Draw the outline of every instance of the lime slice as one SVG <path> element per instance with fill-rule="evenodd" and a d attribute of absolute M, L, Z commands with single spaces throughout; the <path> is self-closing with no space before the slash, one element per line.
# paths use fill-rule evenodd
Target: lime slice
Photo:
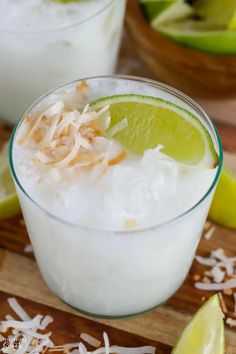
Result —
<path fill-rule="evenodd" d="M 236 54 L 236 31 L 227 31 L 221 26 L 209 21 L 199 20 L 192 20 L 182 20 L 158 26 L 157 29 L 160 33 L 164 34 L 178 43 L 191 48 L 208 52 L 214 54 Z"/>
<path fill-rule="evenodd" d="M 213 221 L 223 226 L 231 228 L 236 228 L 236 158 L 233 154 L 229 154 L 225 153 L 224 156 L 225 161 L 224 164 L 224 168 L 220 177 L 209 213 L 209 218 Z"/>
<path fill-rule="evenodd" d="M 20 207 L 16 194 L 15 189 L 10 173 L 8 165 L 8 144 L 6 144 L 3 148 L 0 154 L 0 219 L 7 218 L 15 215 L 19 213 L 20 211 Z"/>
<path fill-rule="evenodd" d="M 224 315 L 221 309 L 218 297 L 217 295 L 214 295 L 200 308 L 191 321 L 187 326 L 181 336 L 175 348 L 173 349 L 172 354 L 224 354 L 224 325 L 223 321 Z"/>
<path fill-rule="evenodd" d="M 151 24 L 151 26 L 155 28 L 159 24 L 175 20 L 186 17 L 193 13 L 193 10 L 191 6 L 184 2 L 184 0 L 142 0 L 139 2 L 143 5 L 144 11 Z"/>
<path fill-rule="evenodd" d="M 231 30 L 236 30 L 236 10 L 231 20 L 228 25 L 228 29 Z"/>
<path fill-rule="evenodd" d="M 201 163 L 209 168 L 218 165 L 218 156 L 214 148 L 211 138 L 204 125 L 191 113 L 185 109 L 163 99 L 146 96 L 129 94 L 127 95 L 111 96 L 99 100 L 91 104 L 92 109 L 100 109 L 106 105 L 110 105 L 111 119 L 111 127 L 117 124 L 126 118 L 128 121 L 128 126 L 115 135 L 115 139 L 119 141 L 127 149 L 136 154 L 141 154 L 147 149 L 154 148 L 159 144 L 164 146 L 163 152 L 177 160 L 189 164 L 197 164 Z"/>
<path fill-rule="evenodd" d="M 194 8 L 196 13 L 202 17 L 211 21 L 219 25 L 225 26 L 225 28 L 232 28 L 233 24 L 233 23 L 230 22 L 234 19 L 233 18 L 236 13 L 236 0 L 223 0 L 225 1 L 219 0 L 196 0 L 194 3 Z"/>

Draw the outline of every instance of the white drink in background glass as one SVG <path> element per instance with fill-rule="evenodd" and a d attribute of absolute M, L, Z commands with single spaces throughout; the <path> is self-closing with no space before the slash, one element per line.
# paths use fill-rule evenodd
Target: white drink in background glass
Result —
<path fill-rule="evenodd" d="M 202 231 L 222 165 L 222 154 L 220 140 L 210 120 L 197 104 L 180 92 L 162 84 L 149 80 L 127 77 L 102 77 L 87 79 L 88 87 L 86 95 L 75 95 L 78 82 L 67 85 L 49 93 L 37 101 L 26 114 L 35 116 L 61 99 L 70 104 L 70 108 L 76 108 L 82 104 L 108 95 L 134 93 L 164 98 L 189 110 L 205 125 L 220 156 L 219 166 L 213 169 L 201 169 L 197 167 L 183 167 L 184 173 L 180 172 L 179 165 L 176 161 L 162 155 L 160 151 L 148 150 L 139 158 L 129 157 L 119 165 L 110 167 L 101 177 L 90 182 L 89 173 L 78 177 L 75 183 L 66 183 L 55 180 L 48 173 L 43 183 L 32 161 L 33 150 L 21 146 L 18 142 L 24 127 L 21 122 L 11 140 L 10 164 L 28 230 L 40 270 L 47 284 L 63 301 L 80 310 L 94 315 L 110 317 L 118 317 L 142 312 L 161 304 L 174 294 L 184 280 L 190 268 Z M 125 228 L 121 220 L 136 218 L 139 224 L 130 230 Z"/>
<path fill-rule="evenodd" d="M 83 0 L 78 2 L 64 3 L 59 3 L 53 0 L 0 0 L 0 46 L 1 50 L 0 61 L 0 120 L 5 120 L 11 123 L 15 123 L 30 104 L 46 91 L 67 82 L 84 77 L 91 76 L 112 74 L 115 69 L 122 29 L 126 0 Z"/>

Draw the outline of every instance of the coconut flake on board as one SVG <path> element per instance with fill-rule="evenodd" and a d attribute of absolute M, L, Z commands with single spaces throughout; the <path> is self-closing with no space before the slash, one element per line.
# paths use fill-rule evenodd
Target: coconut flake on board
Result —
<path fill-rule="evenodd" d="M 85 344 L 80 341 L 73 343 L 68 343 L 61 345 L 55 345 L 50 338 L 52 333 L 51 332 L 41 333 L 40 331 L 45 331 L 48 325 L 53 322 L 53 318 L 49 315 L 43 316 L 39 314 L 32 318 L 26 312 L 15 298 L 9 298 L 8 302 L 11 308 L 20 319 L 21 320 L 15 320 L 13 316 L 7 314 L 4 321 L 0 321 L 0 332 L 4 333 L 8 333 L 7 338 L 0 334 L 0 340 L 3 344 L 1 350 L 3 353 L 10 354 L 42 354 L 46 352 L 57 352 L 79 354 L 141 354 L 155 354 L 156 348 L 152 346 L 132 347 L 124 347 L 116 345 L 110 345 L 110 341 L 107 332 L 103 333 L 104 346 L 101 346 L 101 341 L 86 333 L 81 333 L 80 338 L 86 343 L 96 348 L 94 351 L 88 350 Z"/>
<path fill-rule="evenodd" d="M 205 291 L 215 291 L 219 292 L 219 298 L 221 303 L 222 309 L 226 316 L 226 323 L 232 327 L 236 327 L 236 291 L 234 294 L 233 289 L 236 289 L 236 257 L 227 257 L 222 247 L 212 251 L 211 252 L 209 257 L 203 257 L 198 255 L 197 254 L 195 258 L 198 263 L 202 265 L 211 268 L 206 270 L 202 276 L 198 274 L 194 274 L 195 288 Z M 224 295 L 232 296 L 234 301 L 234 307 L 232 311 L 228 309 L 225 302 Z"/>

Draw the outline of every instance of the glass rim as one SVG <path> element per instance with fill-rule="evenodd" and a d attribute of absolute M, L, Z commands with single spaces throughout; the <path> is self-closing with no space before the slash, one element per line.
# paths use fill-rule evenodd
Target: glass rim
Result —
<path fill-rule="evenodd" d="M 117 1 L 115 0 L 111 0 L 106 4 L 99 10 L 90 16 L 87 17 L 77 22 L 74 22 L 71 24 L 60 27 L 53 28 L 44 30 L 31 30 L 33 31 L 19 30 L 21 31 L 5 29 L 0 27 L 0 32 L 8 34 L 17 35 L 31 36 L 36 35 L 42 35 L 51 33 L 55 33 L 69 29 L 73 28 L 74 27 L 83 25 L 98 16 L 111 6 L 113 2 Z"/>
<path fill-rule="evenodd" d="M 97 76 L 79 79 L 73 81 L 59 86 L 45 93 L 32 104 L 21 117 L 14 129 L 11 136 L 9 144 L 9 165 L 11 174 L 15 182 L 20 189 L 31 202 L 49 217 L 59 222 L 72 227 L 83 229 L 87 231 L 97 231 L 109 234 L 116 234 L 120 235 L 127 234 L 135 234 L 157 229 L 164 227 L 175 222 L 180 219 L 184 218 L 204 202 L 204 201 L 213 190 L 217 183 L 222 169 L 223 161 L 223 149 L 220 137 L 215 125 L 204 110 L 200 107 L 201 106 L 188 96 L 180 91 L 168 85 L 161 82 L 136 76 L 126 75 L 109 75 L 105 76 Z M 71 85 L 74 85 L 81 81 L 97 80 L 95 79 L 113 79 L 128 80 L 145 83 L 164 90 L 174 95 L 183 100 L 191 106 L 201 115 L 206 119 L 212 130 L 215 135 L 215 139 L 218 145 L 219 164 L 216 166 L 217 170 L 214 178 L 210 186 L 204 195 L 192 206 L 182 213 L 170 219 L 159 224 L 134 230 L 115 230 L 113 231 L 95 227 L 91 227 L 72 222 L 59 217 L 47 210 L 34 200 L 24 189 L 19 180 L 15 171 L 13 159 L 13 148 L 15 136 L 23 121 L 25 116 L 31 111 L 33 107 L 50 95 L 61 89 Z M 209 126 L 205 128 L 209 130 Z"/>

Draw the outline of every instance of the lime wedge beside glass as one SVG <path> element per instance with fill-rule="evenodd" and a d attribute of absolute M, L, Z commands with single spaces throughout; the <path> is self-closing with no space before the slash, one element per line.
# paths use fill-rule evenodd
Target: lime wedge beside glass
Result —
<path fill-rule="evenodd" d="M 224 153 L 224 168 L 221 174 L 212 203 L 209 214 L 209 218 L 213 221 L 223 226 L 230 228 L 236 228 L 236 158 L 234 154 Z"/>
<path fill-rule="evenodd" d="M 19 213 L 20 211 L 20 207 L 18 199 L 16 195 L 14 184 L 11 177 L 8 165 L 8 144 L 5 144 L 3 148 L 0 153 L 0 219 L 8 218 L 13 216 Z"/>
<path fill-rule="evenodd" d="M 171 354 L 224 354 L 224 325 L 223 321 L 224 315 L 221 309 L 219 299 L 217 295 L 214 295 L 201 307 L 187 326 L 183 332 Z"/>

